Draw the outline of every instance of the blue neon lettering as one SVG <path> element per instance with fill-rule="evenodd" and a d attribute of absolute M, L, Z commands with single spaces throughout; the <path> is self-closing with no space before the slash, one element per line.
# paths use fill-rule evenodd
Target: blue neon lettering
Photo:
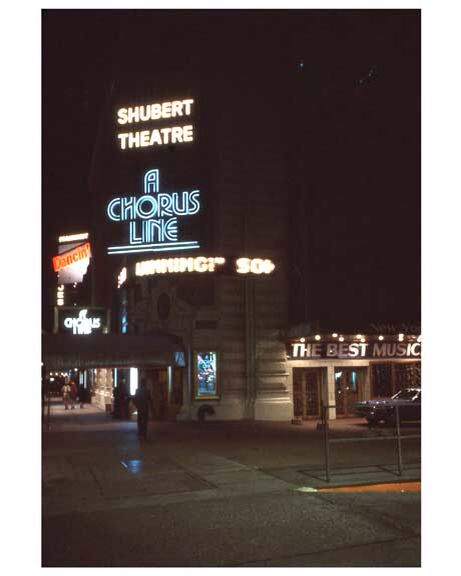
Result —
<path fill-rule="evenodd" d="M 131 221 L 130 224 L 130 229 L 129 227 L 130 233 L 129 237 L 130 239 L 130 244 L 141 244 L 142 242 L 142 237 L 137 237 L 136 234 L 136 221 Z"/>
<path fill-rule="evenodd" d="M 114 221 L 119 221 L 121 220 L 120 211 L 118 215 L 115 213 L 114 209 L 116 206 L 120 207 L 120 198 L 114 198 L 108 205 L 107 209 L 107 213 L 110 219 Z"/>
<path fill-rule="evenodd" d="M 144 177 L 144 193 L 147 194 L 157 193 L 159 190 L 159 170 L 157 169 L 147 171 Z"/>
<path fill-rule="evenodd" d="M 200 192 L 199 190 L 195 190 L 190 193 L 189 200 L 189 210 L 188 215 L 193 215 L 199 212 L 200 208 L 200 202 L 199 200 Z"/>
<path fill-rule="evenodd" d="M 172 216 L 173 212 L 171 211 L 172 203 L 172 196 L 174 195 L 164 194 L 160 194 L 158 195 L 159 207 L 159 215 L 162 216 Z"/>
<path fill-rule="evenodd" d="M 136 207 L 136 215 L 143 219 L 150 218 L 157 215 L 158 208 L 157 201 L 153 196 L 149 195 L 144 195 L 137 200 Z M 141 209 L 145 203 L 150 204 L 150 209 L 146 212 Z"/>
<path fill-rule="evenodd" d="M 136 198 L 132 197 L 126 197 L 121 199 L 121 206 L 122 204 L 121 213 L 121 220 L 134 220 L 135 218 L 134 212 L 135 202 Z"/>
<path fill-rule="evenodd" d="M 109 248 L 108 253 L 123 253 L 145 251 L 156 251 L 182 249 L 191 249 L 199 247 L 197 241 L 185 242 L 178 242 L 179 236 L 179 226 L 178 217 L 194 215 L 200 211 L 200 190 L 166 193 L 159 193 L 160 174 L 158 168 L 146 171 L 143 179 L 144 193 L 141 197 L 130 196 L 113 198 L 107 205 L 107 215 L 111 221 L 128 221 L 130 246 L 116 246 Z M 142 116 L 147 112 L 141 110 Z"/>
<path fill-rule="evenodd" d="M 166 221 L 165 228 L 165 235 L 166 239 L 172 241 L 176 241 L 178 238 L 178 230 L 177 219 L 175 218 L 170 218 L 170 219 Z"/>

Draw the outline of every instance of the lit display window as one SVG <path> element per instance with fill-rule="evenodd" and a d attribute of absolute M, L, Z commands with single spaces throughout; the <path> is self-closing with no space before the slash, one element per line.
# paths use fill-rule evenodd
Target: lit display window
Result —
<path fill-rule="evenodd" d="M 213 351 L 207 351 L 205 352 L 196 352 L 195 357 L 195 394 L 197 398 L 217 397 L 217 353 Z"/>

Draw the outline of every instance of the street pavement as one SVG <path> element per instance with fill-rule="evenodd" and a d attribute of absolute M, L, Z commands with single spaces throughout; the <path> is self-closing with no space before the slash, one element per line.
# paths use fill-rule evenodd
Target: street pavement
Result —
<path fill-rule="evenodd" d="M 154 422 L 150 424 L 148 441 L 138 440 L 135 422 L 118 422 L 92 405 L 67 411 L 57 402 L 51 409 L 50 427 L 44 426 L 42 441 L 42 565 L 70 567 L 154 566 L 197 567 L 252 566 L 273 567 L 290 566 L 420 566 L 420 492 L 399 489 L 399 480 L 413 481 L 420 478 L 420 444 L 418 439 L 403 440 L 404 475 L 398 477 L 395 441 L 381 439 L 394 433 L 387 427 L 370 428 L 357 418 L 332 422 L 331 437 L 373 438 L 369 440 L 330 445 L 331 483 L 325 481 L 323 434 L 312 421 L 297 425 L 268 422 Z M 363 485 L 394 482 L 389 491 L 351 492 L 321 492 L 325 486 Z M 402 434 L 419 434 L 419 427 L 403 426 Z"/>

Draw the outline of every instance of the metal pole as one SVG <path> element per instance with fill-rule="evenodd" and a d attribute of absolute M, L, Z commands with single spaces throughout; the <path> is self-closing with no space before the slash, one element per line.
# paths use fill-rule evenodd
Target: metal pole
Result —
<path fill-rule="evenodd" d="M 398 405 L 395 406 L 396 418 L 396 424 L 397 440 L 398 462 L 398 473 L 400 477 L 402 474 L 403 469 L 402 460 L 401 442 L 400 429 L 400 424 L 399 409 Z"/>
<path fill-rule="evenodd" d="M 50 391 L 48 388 L 48 392 L 47 397 L 48 397 L 47 416 L 47 431 L 50 431 L 50 426 L 51 428 L 50 421 L 50 406 L 51 400 Z"/>
<path fill-rule="evenodd" d="M 324 445 L 325 465 L 325 469 L 326 481 L 330 483 L 330 475 L 329 454 L 328 431 L 328 427 L 327 412 L 328 406 L 322 405 L 322 415 L 324 434 Z"/>

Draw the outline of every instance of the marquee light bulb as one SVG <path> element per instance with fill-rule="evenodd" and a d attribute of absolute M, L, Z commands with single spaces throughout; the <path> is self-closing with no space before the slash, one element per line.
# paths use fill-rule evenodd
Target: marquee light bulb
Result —
<path fill-rule="evenodd" d="M 398 337 L 398 341 L 401 342 L 404 340 L 404 335 L 403 333 L 399 333 Z"/>
<path fill-rule="evenodd" d="M 316 336 L 315 334 L 315 340 L 317 340 L 317 341 L 321 339 L 321 336 L 317 334 Z"/>
<path fill-rule="evenodd" d="M 339 336 L 339 341 L 342 342 L 344 341 L 344 337 L 343 336 Z"/>
<path fill-rule="evenodd" d="M 338 337 L 338 333 L 333 333 L 332 336 L 333 338 L 337 338 Z"/>
<path fill-rule="evenodd" d="M 305 342 L 305 338 L 303 336 L 301 339 L 300 337 L 300 342 L 304 343 Z"/>
<path fill-rule="evenodd" d="M 384 336 L 380 335 L 378 338 L 378 340 L 383 341 L 384 340 Z"/>
<path fill-rule="evenodd" d="M 360 334 L 357 334 L 356 337 L 356 338 L 360 340 L 364 337 Z"/>

